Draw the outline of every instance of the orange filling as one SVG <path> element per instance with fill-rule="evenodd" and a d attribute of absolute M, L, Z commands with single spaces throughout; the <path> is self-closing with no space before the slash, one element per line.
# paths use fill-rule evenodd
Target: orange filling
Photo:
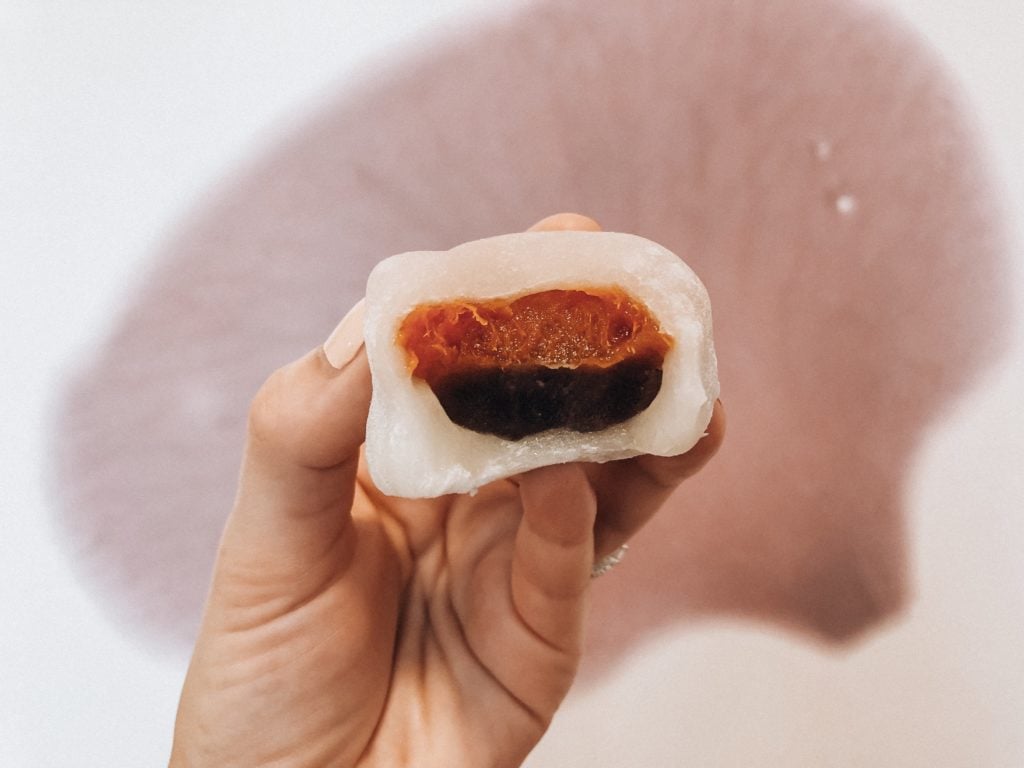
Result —
<path fill-rule="evenodd" d="M 588 290 L 549 290 L 513 298 L 476 301 L 462 300 L 417 306 L 402 322 L 396 339 L 405 351 L 410 372 L 434 387 L 447 376 L 485 369 L 519 369 L 523 367 L 606 369 L 631 359 L 659 369 L 673 341 L 661 331 L 656 320 L 643 305 L 617 287 Z"/>

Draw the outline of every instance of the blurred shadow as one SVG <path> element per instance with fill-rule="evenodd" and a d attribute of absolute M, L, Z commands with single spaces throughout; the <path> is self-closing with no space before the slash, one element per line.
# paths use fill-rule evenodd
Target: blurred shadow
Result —
<path fill-rule="evenodd" d="M 109 339 L 67 391 L 57 433 L 59 518 L 80 564 L 114 613 L 159 642 L 188 644 L 195 633 L 221 523 L 231 503 L 248 399 L 270 370 L 320 343 L 358 296 L 375 261 L 403 250 L 440 249 L 480 236 L 518 230 L 553 211 L 576 210 L 597 218 L 607 229 L 642 233 L 683 255 L 706 281 L 714 304 L 723 393 L 731 427 L 724 450 L 708 470 L 685 487 L 634 545 L 632 560 L 596 585 L 588 671 L 601 671 L 643 633 L 696 616 L 730 614 L 781 624 L 829 642 L 853 638 L 902 608 L 908 593 L 901 494 L 908 464 L 925 428 L 998 352 L 1007 306 L 1001 285 L 1002 251 L 989 190 L 957 93 L 930 52 L 893 21 L 858 6 L 830 0 L 585 2 L 544 2 L 420 53 L 360 92 L 345 94 L 222 189 L 156 258 L 153 270 Z"/>

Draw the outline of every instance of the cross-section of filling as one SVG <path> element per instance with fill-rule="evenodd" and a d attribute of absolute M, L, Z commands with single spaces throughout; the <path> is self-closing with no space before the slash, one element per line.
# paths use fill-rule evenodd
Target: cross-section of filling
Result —
<path fill-rule="evenodd" d="M 664 357 L 673 344 L 644 305 L 617 287 L 581 290 L 549 290 L 513 298 L 478 300 L 460 300 L 416 306 L 404 319 L 396 336 L 412 375 L 428 384 L 452 422 L 469 429 L 513 440 L 550 429 L 565 428 L 581 432 L 597 431 L 626 420 L 647 409 L 660 390 Z"/>

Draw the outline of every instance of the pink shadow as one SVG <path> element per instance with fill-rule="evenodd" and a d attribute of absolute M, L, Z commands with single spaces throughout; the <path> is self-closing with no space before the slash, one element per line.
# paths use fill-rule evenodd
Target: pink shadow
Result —
<path fill-rule="evenodd" d="M 923 432 L 999 353 L 1009 305 L 1001 283 L 1005 256 L 989 188 L 959 96 L 931 52 L 891 19 L 839 0 L 566 2 L 541 2 L 508 21 L 490 23 L 420 54 L 323 109 L 199 208 L 164 250 L 116 329 L 66 391 L 56 435 L 58 518 L 83 571 L 110 612 L 159 644 L 189 645 L 196 629 L 219 531 L 232 500 L 248 400 L 270 370 L 319 344 L 358 296 L 375 261 L 403 250 L 445 248 L 476 237 L 517 230 L 554 211 L 576 210 L 597 218 L 607 229 L 637 232 L 682 253 L 703 277 L 712 296 L 729 436 L 714 465 L 675 495 L 668 508 L 634 543 L 632 558 L 596 588 L 589 671 L 601 671 L 646 632 L 704 616 L 737 615 L 786 626 L 827 642 L 854 638 L 902 609 L 909 593 L 902 496 L 907 468 Z"/>

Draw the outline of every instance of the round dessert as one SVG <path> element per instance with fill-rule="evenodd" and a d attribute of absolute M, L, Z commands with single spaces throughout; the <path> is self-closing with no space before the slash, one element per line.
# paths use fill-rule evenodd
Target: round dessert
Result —
<path fill-rule="evenodd" d="M 649 240 L 621 233 L 565 231 L 520 233 L 471 242 L 444 252 L 410 252 L 383 261 L 372 271 L 367 288 L 364 333 L 373 380 L 373 393 L 367 427 L 366 455 L 372 479 L 385 494 L 410 497 L 431 497 L 454 492 L 470 492 L 485 483 L 543 465 L 579 460 L 606 461 L 642 454 L 673 455 L 686 451 L 704 434 L 719 389 L 707 292 L 694 273 L 675 255 Z"/>

